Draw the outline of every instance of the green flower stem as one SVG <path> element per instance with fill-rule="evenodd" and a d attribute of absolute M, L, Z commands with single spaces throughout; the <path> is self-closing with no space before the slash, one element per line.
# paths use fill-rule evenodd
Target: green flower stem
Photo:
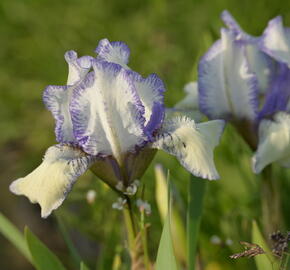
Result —
<path fill-rule="evenodd" d="M 262 218 L 264 229 L 264 231 L 267 235 L 281 229 L 283 226 L 283 221 L 281 209 L 281 201 L 280 192 L 279 179 L 274 179 L 272 172 L 272 167 L 268 165 L 261 174 L 262 179 L 261 186 L 261 194 L 262 214 Z"/>
<path fill-rule="evenodd" d="M 151 266 L 148 253 L 148 249 L 147 232 L 147 228 L 145 224 L 145 216 L 144 209 L 141 213 L 141 231 L 142 243 L 144 255 L 144 261 L 146 268 L 146 270 L 150 270 L 151 268 Z"/>
<path fill-rule="evenodd" d="M 196 255 L 197 245 L 202 214 L 204 195 L 206 191 L 207 180 L 197 178 L 197 177 L 192 176 L 189 180 L 188 202 L 187 221 L 187 248 L 188 270 L 194 270 L 196 262 Z"/>
<path fill-rule="evenodd" d="M 127 203 L 124 208 L 123 211 L 124 219 L 127 233 L 128 241 L 130 252 L 132 252 L 135 248 L 135 243 L 136 233 L 135 224 L 134 220 L 133 211 L 130 199 L 127 195 L 126 197 Z"/>

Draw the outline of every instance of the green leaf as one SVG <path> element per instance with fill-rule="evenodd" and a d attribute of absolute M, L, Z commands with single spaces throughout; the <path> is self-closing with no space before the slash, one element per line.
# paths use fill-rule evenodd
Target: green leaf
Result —
<path fill-rule="evenodd" d="M 32 260 L 31 255 L 25 241 L 23 234 L 7 219 L 4 215 L 0 213 L 0 232 L 23 254 L 26 259 L 32 263 Z"/>
<path fill-rule="evenodd" d="M 78 267 L 81 263 L 81 258 L 70 237 L 69 232 L 68 232 L 64 223 L 62 219 L 59 215 L 55 214 L 55 215 L 57 219 L 60 231 L 67 246 L 73 261 L 75 266 Z"/>
<path fill-rule="evenodd" d="M 273 256 L 264 238 L 261 233 L 257 224 L 256 221 L 253 221 L 252 228 L 252 243 L 259 245 L 266 253 L 264 254 L 258 255 L 253 258 L 255 258 L 255 262 L 258 270 L 278 270 L 278 266 L 277 262 Z"/>
<path fill-rule="evenodd" d="M 171 227 L 172 237 L 174 244 L 174 249 L 176 257 L 179 262 L 186 263 L 186 231 L 184 223 L 182 218 L 177 208 L 173 204 L 171 211 L 172 211 L 171 222 Z M 162 223 L 165 221 L 168 211 L 168 188 L 166 176 L 163 169 L 161 165 L 155 165 L 155 179 L 156 181 L 155 196 L 158 208 Z"/>
<path fill-rule="evenodd" d="M 206 191 L 207 180 L 202 179 L 192 176 L 189 180 L 188 199 L 187 222 L 187 246 L 188 266 L 188 270 L 195 270 L 195 262 L 197 245 L 198 237 L 200 229 L 200 224 L 202 216 L 203 203 L 204 195 Z"/>
<path fill-rule="evenodd" d="M 80 266 L 80 270 L 89 270 L 89 269 L 85 264 L 84 262 L 81 262 Z"/>
<path fill-rule="evenodd" d="M 171 234 L 170 229 L 170 217 L 169 212 L 164 223 L 164 224 L 160 242 L 159 245 L 157 256 L 156 265 L 156 270 L 165 270 L 163 269 L 170 270 L 177 270 L 177 266 L 176 259 L 175 259 L 173 247 Z"/>
<path fill-rule="evenodd" d="M 38 270 L 65 270 L 65 268 L 58 258 L 29 230 L 26 226 L 25 231 L 25 238 L 36 268 Z"/>

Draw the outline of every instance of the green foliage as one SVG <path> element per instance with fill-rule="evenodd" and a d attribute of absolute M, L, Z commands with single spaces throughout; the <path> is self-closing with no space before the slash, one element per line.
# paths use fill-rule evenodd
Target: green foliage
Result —
<path fill-rule="evenodd" d="M 13 244 L 26 259 L 32 263 L 32 259 L 28 248 L 25 240 L 22 233 L 1 213 L 0 214 L 0 232 Z"/>
<path fill-rule="evenodd" d="M 278 270 L 278 264 L 276 260 L 274 258 L 258 226 L 256 221 L 253 221 L 252 230 L 252 242 L 259 245 L 265 252 L 265 254 L 263 254 L 255 256 L 255 260 L 256 264 L 258 270 Z"/>
<path fill-rule="evenodd" d="M 172 270 L 178 270 L 177 265 L 174 253 L 173 245 L 170 227 L 170 213 L 168 213 L 166 218 L 165 221 L 161 237 L 157 255 L 156 264 L 156 270 L 165 270 L 163 269 Z"/>
<path fill-rule="evenodd" d="M 84 262 L 81 262 L 80 266 L 80 270 L 89 270 L 89 269 L 85 264 Z"/>
<path fill-rule="evenodd" d="M 178 209 L 174 203 L 172 203 L 171 210 L 171 227 L 172 239 L 174 243 L 174 249 L 175 255 L 177 259 L 181 264 L 186 265 L 186 230 L 183 219 Z M 155 165 L 155 178 L 156 182 L 155 197 L 161 219 L 163 225 L 164 224 L 168 213 L 168 188 L 166 176 L 163 169 L 161 165 Z"/>
<path fill-rule="evenodd" d="M 245 0 L 241 1 L 223 0 L 180 0 L 176 1 L 156 0 L 139 1 L 133 0 L 116 1 L 110 0 L 41 0 L 0 0 L 0 30 L 1 34 L 0 69 L 0 181 L 0 206 L 15 222 L 19 228 L 29 222 L 44 232 L 43 241 L 49 240 L 53 233 L 57 239 L 57 230 L 53 218 L 44 221 L 39 218 L 39 209 L 25 199 L 11 195 L 7 188 L 12 180 L 28 173 L 40 163 L 43 154 L 50 145 L 55 144 L 54 127 L 54 119 L 41 102 L 43 89 L 49 84 L 65 84 L 68 69 L 63 57 L 65 50 L 76 49 L 80 55 L 91 54 L 99 39 L 106 37 L 113 41 L 120 40 L 125 41 L 131 48 L 130 66 L 145 75 L 155 71 L 164 81 L 167 89 L 165 99 L 167 107 L 173 105 L 185 95 L 182 89 L 185 83 L 196 79 L 198 60 L 219 36 L 219 30 L 222 25 L 220 18 L 220 12 L 225 9 L 229 10 L 249 33 L 257 35 L 261 34 L 269 19 L 281 14 L 286 25 L 290 27 L 290 2 L 285 0 Z M 237 242 L 251 238 L 252 219 L 258 219 L 261 215 L 259 207 L 260 199 L 260 183 L 253 174 L 250 167 L 251 152 L 231 126 L 227 125 L 221 144 L 215 152 L 215 158 L 221 177 L 220 181 L 210 182 L 204 202 L 203 217 L 200 229 L 199 240 L 202 262 L 206 269 L 239 270 L 256 270 L 254 259 L 229 260 L 228 256 L 241 248 Z M 78 180 L 67 200 L 58 212 L 71 232 L 78 236 L 76 248 L 78 252 L 84 247 L 87 252 L 85 260 L 92 269 L 112 269 L 113 260 L 118 244 L 122 243 L 124 233 L 121 227 L 121 214 L 110 209 L 117 196 L 88 172 Z M 185 222 L 188 188 L 187 181 L 189 175 L 174 158 L 160 152 L 152 163 L 160 163 L 166 168 L 170 168 L 172 181 L 176 187 L 174 206 L 179 212 L 181 219 Z M 152 205 L 152 214 L 148 219 L 150 224 L 149 245 L 151 258 L 155 258 L 162 228 L 155 199 L 154 169 L 152 164 L 142 181 L 145 185 L 144 196 Z M 31 265 L 27 265 L 15 254 L 17 253 L 5 239 L 0 239 L 0 249 L 1 269 L 31 270 Z M 282 186 L 281 195 L 284 202 L 282 211 L 285 216 L 285 229 L 290 228 L 290 206 L 288 202 L 290 189 L 290 170 L 277 168 L 276 179 Z M 24 239 L 11 223 L 5 222 L 0 216 L 0 230 L 28 259 L 30 255 Z M 72 261 L 65 248 L 58 249 L 57 255 L 67 266 Z M 86 203 L 86 192 L 90 189 L 97 190 L 97 198 L 93 204 Z M 120 251 L 124 270 L 129 268 L 128 260 L 125 253 Z M 220 236 L 222 245 L 214 245 L 210 240 L 213 235 Z M 231 239 L 234 244 L 224 245 L 227 238 Z M 174 223 L 174 210 L 171 222 Z M 12 256 L 15 260 L 6 260 Z"/>
<path fill-rule="evenodd" d="M 65 270 L 65 268 L 58 258 L 29 230 L 26 226 L 25 231 L 25 236 L 26 242 L 30 252 L 35 266 L 37 270 Z"/>
<path fill-rule="evenodd" d="M 197 244 L 200 230 L 200 226 L 202 214 L 203 204 L 206 188 L 207 183 L 206 180 L 197 178 L 198 177 L 191 176 L 189 184 L 188 195 L 188 199 L 187 222 L 187 238 L 188 266 L 188 270 L 195 270 L 195 263 Z"/>

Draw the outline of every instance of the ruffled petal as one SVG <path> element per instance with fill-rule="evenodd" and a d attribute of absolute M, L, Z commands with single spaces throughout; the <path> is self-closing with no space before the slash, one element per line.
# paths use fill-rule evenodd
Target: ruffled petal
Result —
<path fill-rule="evenodd" d="M 130 54 L 130 50 L 128 46 L 125 43 L 121 42 L 111 42 L 107 39 L 102 39 L 99 43 L 95 51 L 98 53 L 97 59 L 109 62 L 116 63 L 126 68 L 128 68 L 127 64 L 128 64 Z"/>
<path fill-rule="evenodd" d="M 290 29 L 283 27 L 282 17 L 278 16 L 270 21 L 269 22 L 267 27 L 264 32 L 260 42 L 260 47 L 264 52 L 272 57 L 276 60 L 280 62 L 284 63 L 290 66 Z"/>
<path fill-rule="evenodd" d="M 186 169 L 193 174 L 200 177 L 210 179 L 210 180 L 220 178 L 215 167 L 213 156 L 213 150 L 218 145 L 224 126 L 224 120 L 215 120 L 199 124 L 195 124 L 193 120 L 185 117 L 181 118 L 175 118 L 170 121 L 165 122 L 160 132 L 158 133 L 156 141 L 152 147 L 154 148 L 161 149 L 175 156 Z"/>
<path fill-rule="evenodd" d="M 76 142 L 73 133 L 72 122 L 70 113 L 69 106 L 73 92 L 78 83 L 86 76 L 90 69 L 91 65 L 92 57 L 86 56 L 78 58 L 76 51 L 69 51 L 65 53 L 65 58 L 67 62 L 69 67 L 69 71 L 67 83 L 69 85 L 63 86 L 50 85 L 44 90 L 43 97 L 43 101 L 47 108 L 52 114 L 56 121 L 56 125 L 55 130 L 56 138 L 59 143 L 72 143 Z"/>
<path fill-rule="evenodd" d="M 257 78 L 255 74 L 250 70 L 248 61 L 245 54 L 245 49 L 244 42 L 235 40 L 234 36 L 229 30 L 222 29 L 222 39 L 214 44 L 201 60 L 199 64 L 199 76 L 198 80 L 199 94 L 199 104 L 202 112 L 212 119 L 233 117 L 239 119 L 247 119 L 254 120 L 258 106 L 258 95 Z"/>
<path fill-rule="evenodd" d="M 93 65 L 94 73 L 89 74 L 76 90 L 71 105 L 71 110 L 75 136 L 80 144 L 87 153 L 94 155 L 113 155 L 120 163 L 125 152 L 134 151 L 136 146 L 143 145 L 148 138 L 144 133 L 144 125 L 145 121 L 144 114 L 144 108 L 138 96 L 132 80 L 131 71 L 122 68 L 120 65 L 103 61 L 96 60 Z"/>
<path fill-rule="evenodd" d="M 262 120 L 259 126 L 259 141 L 258 148 L 255 154 L 252 159 L 253 170 L 255 173 L 259 173 L 268 165 L 276 161 L 287 164 L 285 160 L 290 159 L 290 115 L 284 112 L 280 112 L 274 115 L 273 120 Z"/>
<path fill-rule="evenodd" d="M 71 117 L 69 109 L 69 105 L 73 91 L 73 87 L 67 86 L 57 86 L 49 85 L 44 91 L 43 96 L 43 100 L 46 107 L 52 114 L 56 121 L 55 132 L 57 141 L 61 143 L 72 143 L 76 141 L 73 134 L 73 130 Z"/>
<path fill-rule="evenodd" d="M 130 72 L 135 87 L 138 95 L 143 106 L 144 106 L 145 130 L 149 135 L 159 128 L 164 118 L 165 109 L 164 106 L 164 97 L 165 87 L 161 79 L 155 74 L 150 74 L 147 78 L 143 78 L 142 76 L 135 72 Z"/>
<path fill-rule="evenodd" d="M 72 50 L 71 51 L 67 51 L 65 54 L 65 60 L 67 61 L 69 69 L 69 72 L 67 81 L 67 85 L 73 85 L 77 83 L 79 81 L 84 78 L 84 76 L 88 73 L 91 68 L 92 62 L 93 57 L 89 56 L 85 56 L 78 58 L 78 56 L 76 52 Z"/>
<path fill-rule="evenodd" d="M 33 203 L 38 203 L 41 207 L 41 216 L 45 218 L 50 215 L 52 211 L 58 208 L 66 198 L 77 178 L 85 172 L 93 162 L 94 158 L 90 157 L 80 150 L 67 145 L 57 145 L 49 148 L 45 155 L 42 163 L 31 173 L 25 177 L 14 181 L 10 186 L 10 190 L 17 195 L 25 195 Z"/>

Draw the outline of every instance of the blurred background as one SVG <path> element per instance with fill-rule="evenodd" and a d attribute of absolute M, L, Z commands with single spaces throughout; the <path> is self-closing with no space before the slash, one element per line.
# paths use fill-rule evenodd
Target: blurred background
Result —
<path fill-rule="evenodd" d="M 42 103 L 42 93 L 47 84 L 64 84 L 67 76 L 67 67 L 63 57 L 66 50 L 73 49 L 81 55 L 92 54 L 100 39 L 107 38 L 112 41 L 125 41 L 131 48 L 130 67 L 145 76 L 154 72 L 163 79 L 167 87 L 166 98 L 166 105 L 171 106 L 184 97 L 183 87 L 185 83 L 196 79 L 196 70 L 198 59 L 218 37 L 222 23 L 219 17 L 221 12 L 225 9 L 229 10 L 246 31 L 254 35 L 260 35 L 270 19 L 279 14 L 283 16 L 285 25 L 290 26 L 290 2 L 285 0 L 268 1 L 256 0 L 235 1 L 231 0 L 180 0 L 176 1 L 156 0 L 125 0 L 121 1 L 105 0 L 25 0 L 0 0 L 0 148 L 0 209 L 21 231 L 26 224 L 58 255 L 69 269 L 74 269 L 57 222 L 57 217 L 62 220 L 77 247 L 78 251 L 92 269 L 111 269 L 116 254 L 123 254 L 122 245 L 124 230 L 122 226 L 122 214 L 115 210 L 108 211 L 117 199 L 116 195 L 90 172 L 80 178 L 63 206 L 52 216 L 45 220 L 40 218 L 39 206 L 30 204 L 26 198 L 13 195 L 9 192 L 8 187 L 11 181 L 29 173 L 39 164 L 46 149 L 55 143 L 54 130 L 54 120 Z M 239 240 L 250 241 L 251 220 L 260 216 L 260 204 L 259 179 L 253 175 L 250 169 L 251 152 L 231 127 L 227 126 L 221 144 L 214 153 L 221 180 L 209 183 L 205 201 L 204 217 L 201 225 L 200 248 L 200 259 L 205 270 L 233 269 L 255 269 L 253 261 L 248 259 L 234 261 L 228 258 L 230 254 L 240 251 Z M 145 197 L 152 205 L 152 215 L 148 218 L 151 224 L 150 235 L 150 257 L 155 258 L 162 227 L 155 201 L 155 191 L 154 166 L 158 163 L 171 170 L 171 177 L 175 192 L 174 196 L 176 206 L 185 220 L 187 190 L 189 175 L 174 158 L 159 152 L 143 179 L 146 184 Z M 0 235 L 0 269 L 19 270 L 29 270 L 33 268 L 6 239 Z M 290 206 L 287 202 L 290 190 L 290 178 L 289 171 L 275 168 L 277 180 L 282 187 L 283 210 L 285 217 L 285 223 L 280 229 L 290 228 Z M 94 190 L 96 194 L 95 201 L 88 202 L 86 198 L 88 190 Z"/>

